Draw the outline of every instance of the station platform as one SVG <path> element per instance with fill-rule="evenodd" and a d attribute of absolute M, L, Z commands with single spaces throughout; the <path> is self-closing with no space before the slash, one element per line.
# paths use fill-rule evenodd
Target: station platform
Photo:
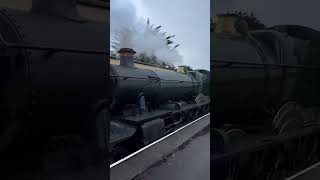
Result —
<path fill-rule="evenodd" d="M 175 132 L 164 137 L 154 144 L 149 145 L 133 155 L 120 161 L 110 165 L 110 180 L 156 180 L 164 179 L 168 180 L 185 179 L 199 179 L 203 180 L 210 179 L 210 113 L 204 116 L 179 129 Z"/>
<path fill-rule="evenodd" d="M 144 172 L 143 174 L 133 180 L 175 180 L 179 179 L 188 180 L 196 180 L 194 179 L 209 180 L 210 178 L 210 138 L 209 127 L 198 134 L 191 140 L 181 147 L 175 152 L 167 157 L 163 160 Z"/>
<path fill-rule="evenodd" d="M 292 176 L 287 178 L 286 180 L 319 180 L 320 178 L 320 162 L 316 164 L 296 174 Z"/>

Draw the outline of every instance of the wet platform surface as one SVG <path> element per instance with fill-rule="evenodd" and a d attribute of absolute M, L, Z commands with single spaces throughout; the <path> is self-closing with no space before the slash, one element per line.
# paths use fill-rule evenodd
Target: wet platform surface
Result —
<path fill-rule="evenodd" d="M 210 127 L 206 128 L 190 140 L 183 145 L 177 150 L 166 158 L 147 170 L 140 176 L 135 178 L 134 180 L 175 180 L 179 179 L 188 180 L 196 180 L 194 179 L 209 180 L 210 178 L 210 137 L 209 128 Z"/>

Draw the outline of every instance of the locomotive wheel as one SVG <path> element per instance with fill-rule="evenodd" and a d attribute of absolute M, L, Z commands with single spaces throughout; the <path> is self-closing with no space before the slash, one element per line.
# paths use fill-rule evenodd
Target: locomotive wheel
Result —
<path fill-rule="evenodd" d="M 302 138 L 300 138 L 292 142 L 292 149 L 289 150 L 289 151 L 292 156 L 290 156 L 286 155 L 286 156 L 289 160 L 290 163 L 289 164 L 291 168 L 290 170 L 293 172 L 294 172 L 301 169 L 303 166 L 304 162 L 304 158 L 305 154 L 303 154 L 304 143 Z"/>
<path fill-rule="evenodd" d="M 108 150 L 107 147 L 108 147 L 107 143 L 109 143 L 108 135 L 107 133 L 109 128 L 109 120 L 110 114 L 108 108 L 102 108 L 98 113 L 96 119 L 96 129 L 97 134 L 96 134 L 98 141 L 97 140 L 98 150 L 101 155 L 101 156 L 97 155 L 99 156 L 98 157 L 97 161 L 103 163 L 104 163 L 104 160 L 99 159 L 102 155 L 104 159 L 105 158 L 109 156 L 107 154 Z"/>
<path fill-rule="evenodd" d="M 293 101 L 289 101 L 282 106 L 281 107 L 277 113 L 272 123 L 272 125 L 275 131 L 279 134 L 280 134 L 297 129 L 303 127 L 304 123 L 301 108 L 297 103 Z"/>
<path fill-rule="evenodd" d="M 209 111 L 209 105 L 205 104 L 207 105 L 203 105 L 201 108 L 201 112 L 203 112 L 200 114 L 204 115 L 208 113 Z"/>
<path fill-rule="evenodd" d="M 189 111 L 185 114 L 187 114 L 187 121 L 189 122 L 195 119 L 193 111 Z"/>
<path fill-rule="evenodd" d="M 172 118 L 171 119 L 172 125 L 174 126 L 182 123 L 183 122 L 183 118 L 182 114 L 177 114 Z"/>
<path fill-rule="evenodd" d="M 196 104 L 199 104 L 207 102 L 206 98 L 201 92 L 200 95 L 199 93 L 195 99 Z"/>
<path fill-rule="evenodd" d="M 241 141 L 241 139 L 247 136 L 247 133 L 244 131 L 240 129 L 232 129 L 228 131 L 227 130 L 227 135 L 229 138 L 232 144 L 232 142 L 237 142 Z"/>
<path fill-rule="evenodd" d="M 1 120 L 0 139 L 0 152 L 1 152 L 7 149 L 8 146 L 12 141 L 18 130 L 19 124 L 15 117 L 15 110 L 14 112 L 13 108 L 4 108 L 2 109 L 1 110 Z"/>
<path fill-rule="evenodd" d="M 296 154 L 297 146 L 295 141 L 288 141 L 290 142 L 286 142 L 283 146 L 282 155 L 281 163 L 286 166 L 286 170 L 288 174 L 289 173 L 295 169 L 294 167 L 296 162 L 295 156 Z"/>
<path fill-rule="evenodd" d="M 1 61 L 0 64 L 0 81 L 1 85 L 0 92 L 0 126 L 0 152 L 6 150 L 13 141 L 17 134 L 22 118 L 25 118 L 25 113 L 21 111 L 25 110 L 24 106 L 26 103 L 26 82 L 28 78 L 28 72 L 27 74 L 28 65 L 26 60 L 27 56 L 25 50 L 17 48 L 18 49 L 8 49 L 4 46 L 0 52 Z M 2 11 L 0 14 L 0 33 L 1 39 L 0 41 L 4 40 L 9 42 L 18 43 L 23 43 L 23 38 L 19 30 L 7 14 Z M 1 44 L 5 42 L 0 42 Z"/>
<path fill-rule="evenodd" d="M 266 156 L 265 156 L 264 152 L 255 152 L 250 155 L 250 163 L 253 168 L 254 166 L 254 168 L 250 174 L 253 178 L 254 179 L 259 179 L 257 178 L 261 179 L 261 176 L 260 178 L 262 171 L 263 173 L 265 163 L 264 161 Z"/>
<path fill-rule="evenodd" d="M 28 90 L 26 86 L 25 75 L 24 62 L 22 55 L 18 55 L 15 59 L 11 60 L 9 65 L 4 67 L 9 69 L 9 71 L 6 69 L 8 72 L 2 75 L 4 79 L 0 79 L 3 86 L 1 90 L 0 103 L 0 120 L 1 118 L 0 127 L 0 152 L 6 150 L 10 144 L 14 141 L 19 132 L 19 128 L 22 127 L 23 120 L 27 118 L 27 105 L 29 101 Z"/>
<path fill-rule="evenodd" d="M 311 165 L 313 161 L 317 163 L 316 159 L 310 159 L 314 154 L 315 150 L 317 147 L 317 145 L 311 144 L 309 144 L 313 142 L 311 136 L 306 136 L 308 137 L 302 137 L 297 140 L 298 141 L 295 153 L 295 169 L 300 169 L 305 168 Z M 318 143 L 316 142 L 315 142 L 316 144 Z"/>
<path fill-rule="evenodd" d="M 186 112 L 181 112 L 179 120 L 179 122 L 184 123 L 188 120 L 188 117 Z"/>
<path fill-rule="evenodd" d="M 240 166 L 238 161 L 236 160 L 238 159 L 234 159 L 230 161 L 229 164 L 228 173 L 227 180 L 237 180 L 239 179 L 240 171 Z"/>
<path fill-rule="evenodd" d="M 285 179 L 286 176 L 285 176 L 284 172 L 286 172 L 287 166 L 285 161 L 284 161 L 287 156 L 285 153 L 284 149 L 280 148 L 282 149 L 274 149 L 274 151 L 270 153 L 268 157 L 265 158 L 268 158 L 264 160 L 268 161 L 269 159 L 269 170 L 267 174 L 267 180 L 280 180 Z"/>
<path fill-rule="evenodd" d="M 209 102 L 209 100 L 207 96 L 205 96 L 201 93 L 200 95 L 199 93 L 195 99 L 196 104 L 200 104 L 204 103 Z M 201 105 L 199 112 L 200 115 L 204 115 L 208 113 L 209 111 L 209 105 L 205 104 L 203 105 Z"/>
<path fill-rule="evenodd" d="M 319 141 L 318 137 L 309 137 L 309 141 L 307 147 L 311 151 L 307 154 L 309 154 L 307 158 L 307 162 L 311 164 L 315 162 L 318 162 L 319 157 L 318 152 L 319 146 L 319 142 L 317 141 Z"/>
<path fill-rule="evenodd" d="M 252 179 L 274 180 L 280 180 L 284 179 L 284 177 L 280 167 L 279 164 L 280 151 L 279 151 L 275 149 L 271 151 L 265 150 L 260 151 L 250 154 L 251 157 L 249 165 L 247 169 L 248 169 L 252 167 L 255 168 L 251 170 L 250 176 L 252 176 Z M 245 175 L 246 178 L 249 175 Z"/>
<path fill-rule="evenodd" d="M 291 132 L 304 127 L 305 123 L 302 112 L 302 108 L 294 101 L 290 101 L 281 106 L 274 119 L 272 124 L 274 129 L 276 133 L 281 134 Z M 290 172 L 294 172 L 296 170 L 300 169 L 305 166 L 308 160 L 309 155 L 307 146 L 306 142 L 304 138 L 292 141 L 291 141 L 284 144 L 282 154 L 278 159 L 279 163 L 283 165 L 285 169 L 288 174 L 286 175 L 290 175 Z M 310 149 L 312 153 L 312 148 L 310 148 Z"/>
<path fill-rule="evenodd" d="M 199 109 L 195 108 L 197 109 L 194 109 L 192 113 L 195 120 L 196 119 L 199 117 Z"/>
<path fill-rule="evenodd" d="M 214 139 L 212 146 L 214 148 L 212 148 L 214 153 L 223 153 L 228 151 L 230 144 L 230 140 L 227 134 L 223 131 L 222 130 L 213 128 L 214 129 L 211 129 L 212 138 Z"/>

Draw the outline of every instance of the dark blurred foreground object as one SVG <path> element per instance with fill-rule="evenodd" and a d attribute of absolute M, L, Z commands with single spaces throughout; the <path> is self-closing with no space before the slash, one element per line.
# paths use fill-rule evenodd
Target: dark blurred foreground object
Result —
<path fill-rule="evenodd" d="M 211 132 L 212 138 L 212 157 L 214 176 L 220 179 L 281 179 L 319 160 L 319 151 L 320 129 L 319 125 L 320 85 L 320 53 L 319 49 L 320 32 L 307 27 L 295 25 L 281 25 L 268 28 L 250 28 L 250 23 L 240 16 L 234 14 L 217 16 L 212 22 L 211 31 L 211 92 L 213 107 L 211 112 L 214 114 Z"/>
<path fill-rule="evenodd" d="M 241 124 L 251 122 L 249 123 L 261 124 L 261 118 L 256 116 L 265 113 L 265 115 L 275 115 L 279 107 L 289 101 L 294 101 L 303 106 L 307 107 L 319 105 L 320 95 L 319 96 L 320 85 L 317 83 L 320 79 L 320 63 L 316 60 L 320 55 L 319 51 L 315 50 L 319 47 L 320 32 L 307 27 L 290 25 L 275 26 L 267 29 L 250 31 L 245 20 L 233 15 L 231 16 L 222 16 L 217 20 L 218 24 L 211 34 L 212 47 L 211 58 L 212 77 L 213 81 L 212 95 L 214 99 L 215 125 L 236 122 Z M 239 115 L 241 114 L 245 115 L 235 118 L 227 118 L 228 115 Z M 233 112 L 237 114 L 226 114 L 226 112 Z M 250 118 L 247 113 L 251 113 Z"/>
<path fill-rule="evenodd" d="M 95 22 L 79 16 L 75 0 L 33 0 L 31 11 L 23 11 L 6 8 L 0 8 L 0 57 L 1 61 L 0 117 L 0 179 L 44 179 L 53 175 L 58 176 L 70 174 L 90 168 L 96 168 L 94 171 L 97 177 L 106 178 L 105 155 L 107 151 L 108 119 L 108 96 L 109 66 L 107 52 L 109 37 L 109 31 L 108 24 Z M 96 172 L 100 168 L 100 175 Z"/>

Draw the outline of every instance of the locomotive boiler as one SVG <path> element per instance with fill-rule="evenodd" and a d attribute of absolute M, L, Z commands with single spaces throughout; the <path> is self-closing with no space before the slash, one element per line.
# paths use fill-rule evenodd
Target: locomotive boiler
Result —
<path fill-rule="evenodd" d="M 165 70 L 147 70 L 143 69 L 135 68 L 133 62 L 132 57 L 135 52 L 132 50 L 127 48 L 123 48 L 118 52 L 121 54 L 120 58 L 120 65 L 111 65 L 111 74 L 114 78 L 113 83 L 113 89 L 116 103 L 120 105 L 131 104 L 137 103 L 137 98 L 140 93 L 143 93 L 145 97 L 145 100 L 155 105 L 160 104 L 169 100 L 175 101 L 182 100 L 189 100 L 193 98 L 197 95 L 201 93 L 203 86 L 203 74 L 199 72 L 195 71 L 190 72 L 186 73 L 177 73 L 173 71 Z"/>
<path fill-rule="evenodd" d="M 97 115 L 101 109 L 109 107 L 105 103 L 108 98 L 108 91 L 107 86 L 109 77 L 106 73 L 109 66 L 107 62 L 108 26 L 104 23 L 93 22 L 80 16 L 77 10 L 75 1 L 33 0 L 31 11 L 26 11 L 4 8 L 0 9 L 0 31 L 1 83 L 0 146 L 1 168 L 26 167 L 30 169 L 40 168 L 38 165 L 43 163 L 44 154 L 59 149 L 62 141 L 77 146 L 87 148 L 86 144 L 92 147 L 90 151 L 99 152 L 104 150 L 104 136 L 100 128 L 106 128 L 103 120 L 97 120 Z M 65 151 L 70 151 L 69 145 L 65 145 Z M 37 168 L 32 165 L 37 164 Z"/>
<path fill-rule="evenodd" d="M 214 127 L 220 127 L 224 124 L 236 124 L 244 129 L 250 125 L 258 125 L 263 126 L 274 118 L 281 106 L 290 101 L 293 101 L 304 107 L 319 105 L 319 93 L 320 87 L 318 82 L 320 77 L 319 68 L 320 63 L 316 59 L 320 54 L 316 50 L 319 46 L 319 32 L 306 27 L 293 25 L 283 25 L 261 30 L 248 30 L 247 24 L 240 19 L 228 17 L 227 22 L 223 22 L 221 16 L 219 24 L 211 34 L 211 68 L 212 90 L 214 121 Z"/>

